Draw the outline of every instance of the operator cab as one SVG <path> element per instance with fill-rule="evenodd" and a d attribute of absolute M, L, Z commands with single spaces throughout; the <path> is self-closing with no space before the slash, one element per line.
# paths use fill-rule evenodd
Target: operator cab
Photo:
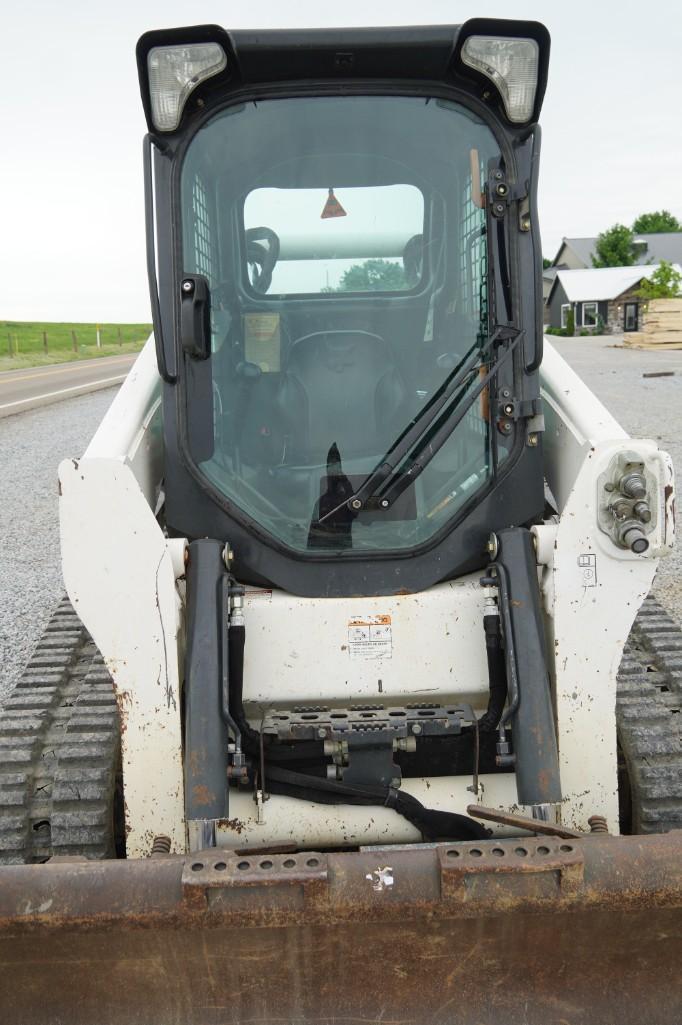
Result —
<path fill-rule="evenodd" d="M 532 190 L 534 132 L 515 128 L 481 102 L 481 90 L 450 64 L 452 29 L 430 29 L 423 56 L 441 69 L 433 81 L 408 81 L 416 47 L 403 51 L 403 82 L 380 45 L 384 74 L 370 82 L 319 83 L 330 49 L 314 32 L 294 82 L 263 82 L 264 39 L 259 38 L 256 68 L 248 34 L 222 38 L 218 47 L 232 73 L 193 104 L 155 152 L 157 203 L 173 224 L 168 256 L 164 251 L 165 223 L 158 217 L 162 359 L 166 364 L 166 518 L 171 532 L 231 539 L 244 581 L 275 583 L 297 593 L 355 593 L 359 574 L 372 592 L 419 588 L 483 563 L 486 536 L 496 527 L 530 522 L 543 511 L 541 455 L 527 446 L 528 422 L 537 412 L 539 249 L 519 239 L 520 204 L 511 201 L 518 180 L 526 205 Z M 147 71 L 154 72 L 154 39 L 146 40 Z M 371 34 L 359 32 L 366 50 Z"/>

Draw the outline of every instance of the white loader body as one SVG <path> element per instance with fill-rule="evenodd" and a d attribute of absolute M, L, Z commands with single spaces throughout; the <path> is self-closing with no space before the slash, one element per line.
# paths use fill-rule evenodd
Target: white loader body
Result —
<path fill-rule="evenodd" d="M 653 581 L 658 561 L 673 545 L 673 485 L 671 460 L 650 440 L 632 440 L 547 342 L 541 372 L 545 427 L 543 438 L 547 482 L 559 515 L 534 528 L 555 702 L 563 801 L 556 814 L 563 825 L 585 831 L 590 815 L 605 815 L 613 832 L 617 832 L 616 675 L 631 624 Z M 71 602 L 101 651 L 114 682 L 122 723 L 123 773 L 128 857 L 148 856 L 154 836 L 169 835 L 174 852 L 186 851 L 180 702 L 184 660 L 184 539 L 167 539 L 155 513 L 160 512 L 163 471 L 160 386 L 153 343 L 150 339 L 81 460 L 65 460 L 59 468 L 61 535 L 64 579 Z M 247 587 L 244 704 L 253 723 L 258 724 L 266 710 L 304 705 L 390 704 L 467 702 L 482 711 L 489 693 L 483 626 L 484 593 L 477 573 L 437 585 L 426 592 L 377 598 L 304 598 L 273 590 Z M 229 818 L 218 825 L 217 844 L 229 847 L 294 843 L 302 837 L 312 847 L 409 842 L 418 839 L 417 829 L 391 809 L 319 805 L 281 796 L 270 796 L 259 817 L 251 792 L 231 790 Z M 635 453 L 644 466 L 657 496 L 647 552 L 638 555 L 616 545 L 598 524 L 602 476 L 620 453 Z M 470 776 L 403 779 L 402 787 L 433 808 L 462 813 L 473 799 Z M 477 801 L 509 812 L 518 810 L 514 773 L 481 776 Z"/>

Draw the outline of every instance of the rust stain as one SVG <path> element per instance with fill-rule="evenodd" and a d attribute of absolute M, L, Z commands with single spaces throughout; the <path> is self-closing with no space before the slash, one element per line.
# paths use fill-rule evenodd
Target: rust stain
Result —
<path fill-rule="evenodd" d="M 118 710 L 120 726 L 120 732 L 122 739 L 127 731 L 128 724 L 127 720 L 132 702 L 132 697 L 128 691 L 120 691 L 114 687 L 114 695 Z"/>
<path fill-rule="evenodd" d="M 129 813 L 128 804 L 124 796 L 123 804 L 124 816 L 124 829 L 126 841 L 127 841 L 132 831 L 132 826 L 130 822 L 130 817 Z"/>
<path fill-rule="evenodd" d="M 235 817 L 231 819 L 220 819 L 217 823 L 218 828 L 221 828 L 236 832 L 237 834 L 241 834 L 246 827 L 242 821 Z"/>
<path fill-rule="evenodd" d="M 215 796 L 205 784 L 197 784 L 192 787 L 192 794 L 195 802 L 201 806 L 208 805 L 215 800 Z"/>
<path fill-rule="evenodd" d="M 669 484 L 664 487 L 664 505 L 667 507 L 669 503 L 670 517 L 673 529 L 675 528 L 676 512 L 674 490 L 672 485 Z"/>

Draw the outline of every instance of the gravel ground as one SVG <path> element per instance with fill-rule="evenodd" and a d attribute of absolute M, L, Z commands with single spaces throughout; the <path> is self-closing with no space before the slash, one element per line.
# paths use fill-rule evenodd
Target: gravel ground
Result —
<path fill-rule="evenodd" d="M 2 512 L 0 531 L 0 696 L 13 685 L 63 591 L 60 568 L 56 478 L 56 468 L 62 458 L 81 455 L 115 394 L 113 388 L 0 420 L 0 464 L 4 469 Z M 631 435 L 657 440 L 672 456 L 677 466 L 682 468 L 682 352 L 654 353 L 618 348 L 614 337 L 595 338 L 552 338 L 552 342 Z M 682 622 L 682 542 L 672 556 L 661 562 L 654 589 L 660 601 Z M 675 371 L 675 377 L 644 378 L 643 373 Z"/>
<path fill-rule="evenodd" d="M 619 346 L 621 339 L 613 336 L 568 339 L 555 336 L 549 340 L 571 365 L 631 436 L 656 440 L 671 455 L 678 475 L 678 490 L 682 485 L 682 351 L 642 351 Z M 678 534 L 677 546 L 670 556 L 661 560 L 652 591 L 678 622 L 682 622 L 682 540 Z M 647 378 L 642 374 L 672 372 L 674 376 Z"/>
<path fill-rule="evenodd" d="M 64 589 L 60 571 L 57 483 L 57 466 L 63 458 L 81 456 L 115 394 L 115 389 L 107 389 L 0 420 L 0 465 L 3 469 L 0 541 L 0 697 L 10 689 L 28 658 Z"/>

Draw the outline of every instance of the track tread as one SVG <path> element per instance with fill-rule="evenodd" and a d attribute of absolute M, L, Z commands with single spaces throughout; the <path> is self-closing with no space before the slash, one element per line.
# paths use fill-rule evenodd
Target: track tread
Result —
<path fill-rule="evenodd" d="M 632 831 L 638 833 L 656 833 L 682 828 L 682 716 L 680 700 L 682 696 L 682 630 L 653 597 L 648 597 L 640 609 L 627 642 L 618 676 L 617 717 L 619 738 L 627 766 L 632 794 Z"/>
<path fill-rule="evenodd" d="M 119 752 L 118 719 L 112 681 L 97 649 L 66 598 L 58 606 L 22 675 L 5 703 L 0 720 L 0 864 L 41 862 L 57 854 L 76 854 L 94 859 L 114 856 L 112 812 Z"/>

